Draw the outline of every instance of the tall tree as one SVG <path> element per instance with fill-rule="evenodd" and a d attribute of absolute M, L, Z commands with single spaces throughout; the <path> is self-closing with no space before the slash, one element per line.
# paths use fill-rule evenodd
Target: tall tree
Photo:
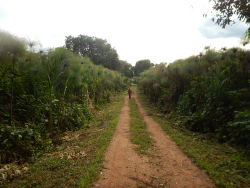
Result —
<path fill-rule="evenodd" d="M 138 75 L 143 72 L 153 66 L 155 65 L 149 61 L 151 60 L 145 59 L 147 60 L 141 60 L 136 62 L 136 64 L 134 68 L 134 73 L 136 76 L 140 76 Z"/>
<path fill-rule="evenodd" d="M 118 55 L 115 49 L 111 47 L 111 45 L 105 40 L 99 38 L 86 36 L 87 35 L 79 35 L 78 37 L 68 36 L 66 37 L 65 44 L 66 48 L 75 53 L 82 56 L 87 56 L 95 63 L 93 64 L 101 65 L 107 68 L 114 70 L 118 70 L 119 68 L 119 60 Z"/>

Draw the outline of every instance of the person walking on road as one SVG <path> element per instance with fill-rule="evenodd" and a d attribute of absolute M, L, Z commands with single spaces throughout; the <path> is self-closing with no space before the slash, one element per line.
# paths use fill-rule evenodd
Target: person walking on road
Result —
<path fill-rule="evenodd" d="M 129 99 L 131 99 L 132 91 L 129 87 L 128 91 Z"/>

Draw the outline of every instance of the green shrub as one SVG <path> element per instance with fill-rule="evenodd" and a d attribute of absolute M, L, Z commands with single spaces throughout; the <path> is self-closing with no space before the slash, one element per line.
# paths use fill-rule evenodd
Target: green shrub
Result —
<path fill-rule="evenodd" d="M 14 160 L 26 159 L 32 156 L 38 151 L 46 147 L 49 147 L 50 143 L 51 142 L 43 141 L 41 135 L 38 130 L 34 129 L 35 128 L 30 128 L 30 124 L 27 124 L 23 127 L 18 127 L 5 125 L 1 125 L 0 128 L 0 159 L 0 163 L 4 163 L 13 161 Z"/>
<path fill-rule="evenodd" d="M 250 72 L 250 51 L 234 48 L 226 50 L 217 51 L 206 49 L 205 53 L 182 60 L 178 60 L 168 65 L 164 64 L 157 65 L 149 70 L 141 74 L 139 85 L 140 90 L 165 113 L 176 112 L 178 120 L 187 128 L 193 131 L 205 133 L 209 132 L 216 133 L 220 140 L 246 146 L 249 141 L 245 138 L 250 136 L 246 124 L 243 125 L 240 119 L 245 119 L 234 111 L 244 112 L 250 110 L 250 92 L 249 88 Z"/>
<path fill-rule="evenodd" d="M 250 149 L 250 110 L 247 110 L 243 111 L 236 111 L 235 114 L 234 120 L 229 122 L 218 130 L 218 134 L 220 139 L 224 141 L 228 141 L 235 144 L 240 144 Z"/>
<path fill-rule="evenodd" d="M 34 52 L 26 50 L 24 41 L 7 33 L 0 32 L 0 122 L 1 128 L 0 135 L 1 141 L 0 148 L 2 161 L 7 161 L 25 159 L 44 149 L 42 142 L 52 138 L 63 131 L 70 130 L 75 130 L 85 126 L 87 121 L 91 120 L 93 109 L 100 105 L 110 101 L 110 96 L 125 89 L 129 80 L 117 72 L 107 69 L 101 66 L 94 65 L 88 57 L 81 57 L 64 48 L 60 48 L 52 49 L 46 52 Z"/>

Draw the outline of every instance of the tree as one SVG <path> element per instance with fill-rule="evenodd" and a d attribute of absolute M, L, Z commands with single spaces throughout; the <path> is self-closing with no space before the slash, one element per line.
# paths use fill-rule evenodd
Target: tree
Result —
<path fill-rule="evenodd" d="M 140 76 L 138 75 L 143 72 L 153 66 L 155 65 L 149 61 L 151 60 L 147 60 L 147 59 L 145 60 L 141 60 L 136 62 L 136 64 L 134 68 L 134 73 L 136 76 Z"/>
<path fill-rule="evenodd" d="M 93 64 L 101 65 L 107 68 L 114 70 L 118 70 L 119 68 L 119 62 L 118 55 L 115 49 L 111 47 L 111 45 L 105 40 L 99 38 L 86 36 L 87 35 L 79 35 L 78 37 L 68 36 L 66 37 L 65 44 L 66 48 L 75 53 L 82 56 L 87 56 L 95 63 Z"/>
<path fill-rule="evenodd" d="M 121 60 L 120 59 L 119 72 L 120 72 L 125 75 L 125 76 L 130 78 L 133 77 L 133 66 L 125 61 Z"/>
<path fill-rule="evenodd" d="M 224 28 L 228 25 L 233 23 L 235 22 L 233 18 L 234 18 L 235 14 L 239 20 L 242 21 L 247 22 L 245 23 L 250 24 L 250 4 L 249 0 L 213 0 L 214 4 L 213 7 L 214 11 L 216 12 L 215 17 L 213 19 L 216 23 Z M 248 43 L 250 38 L 250 27 L 249 27 L 246 33 L 245 42 L 246 43 Z"/>

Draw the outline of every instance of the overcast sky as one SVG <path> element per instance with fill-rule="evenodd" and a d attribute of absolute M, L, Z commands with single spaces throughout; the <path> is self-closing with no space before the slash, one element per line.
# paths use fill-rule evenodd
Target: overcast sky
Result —
<path fill-rule="evenodd" d="M 125 60 L 132 64 L 141 59 L 149 59 L 155 63 L 166 62 L 171 62 L 175 60 L 197 54 L 203 50 L 205 46 L 211 46 L 212 48 L 231 47 L 241 47 L 240 40 L 248 26 L 243 23 L 238 23 L 233 26 L 222 29 L 216 25 L 207 18 L 203 18 L 203 14 L 208 12 L 209 6 L 209 0 L 3 0 L 0 4 L 0 29 L 7 31 L 20 37 L 23 37 L 40 42 L 43 48 L 51 48 L 64 45 L 65 36 L 71 35 L 76 36 L 80 34 L 99 37 L 107 40 L 118 52 L 120 59 Z M 250 49 L 249 45 L 244 48 Z"/>

